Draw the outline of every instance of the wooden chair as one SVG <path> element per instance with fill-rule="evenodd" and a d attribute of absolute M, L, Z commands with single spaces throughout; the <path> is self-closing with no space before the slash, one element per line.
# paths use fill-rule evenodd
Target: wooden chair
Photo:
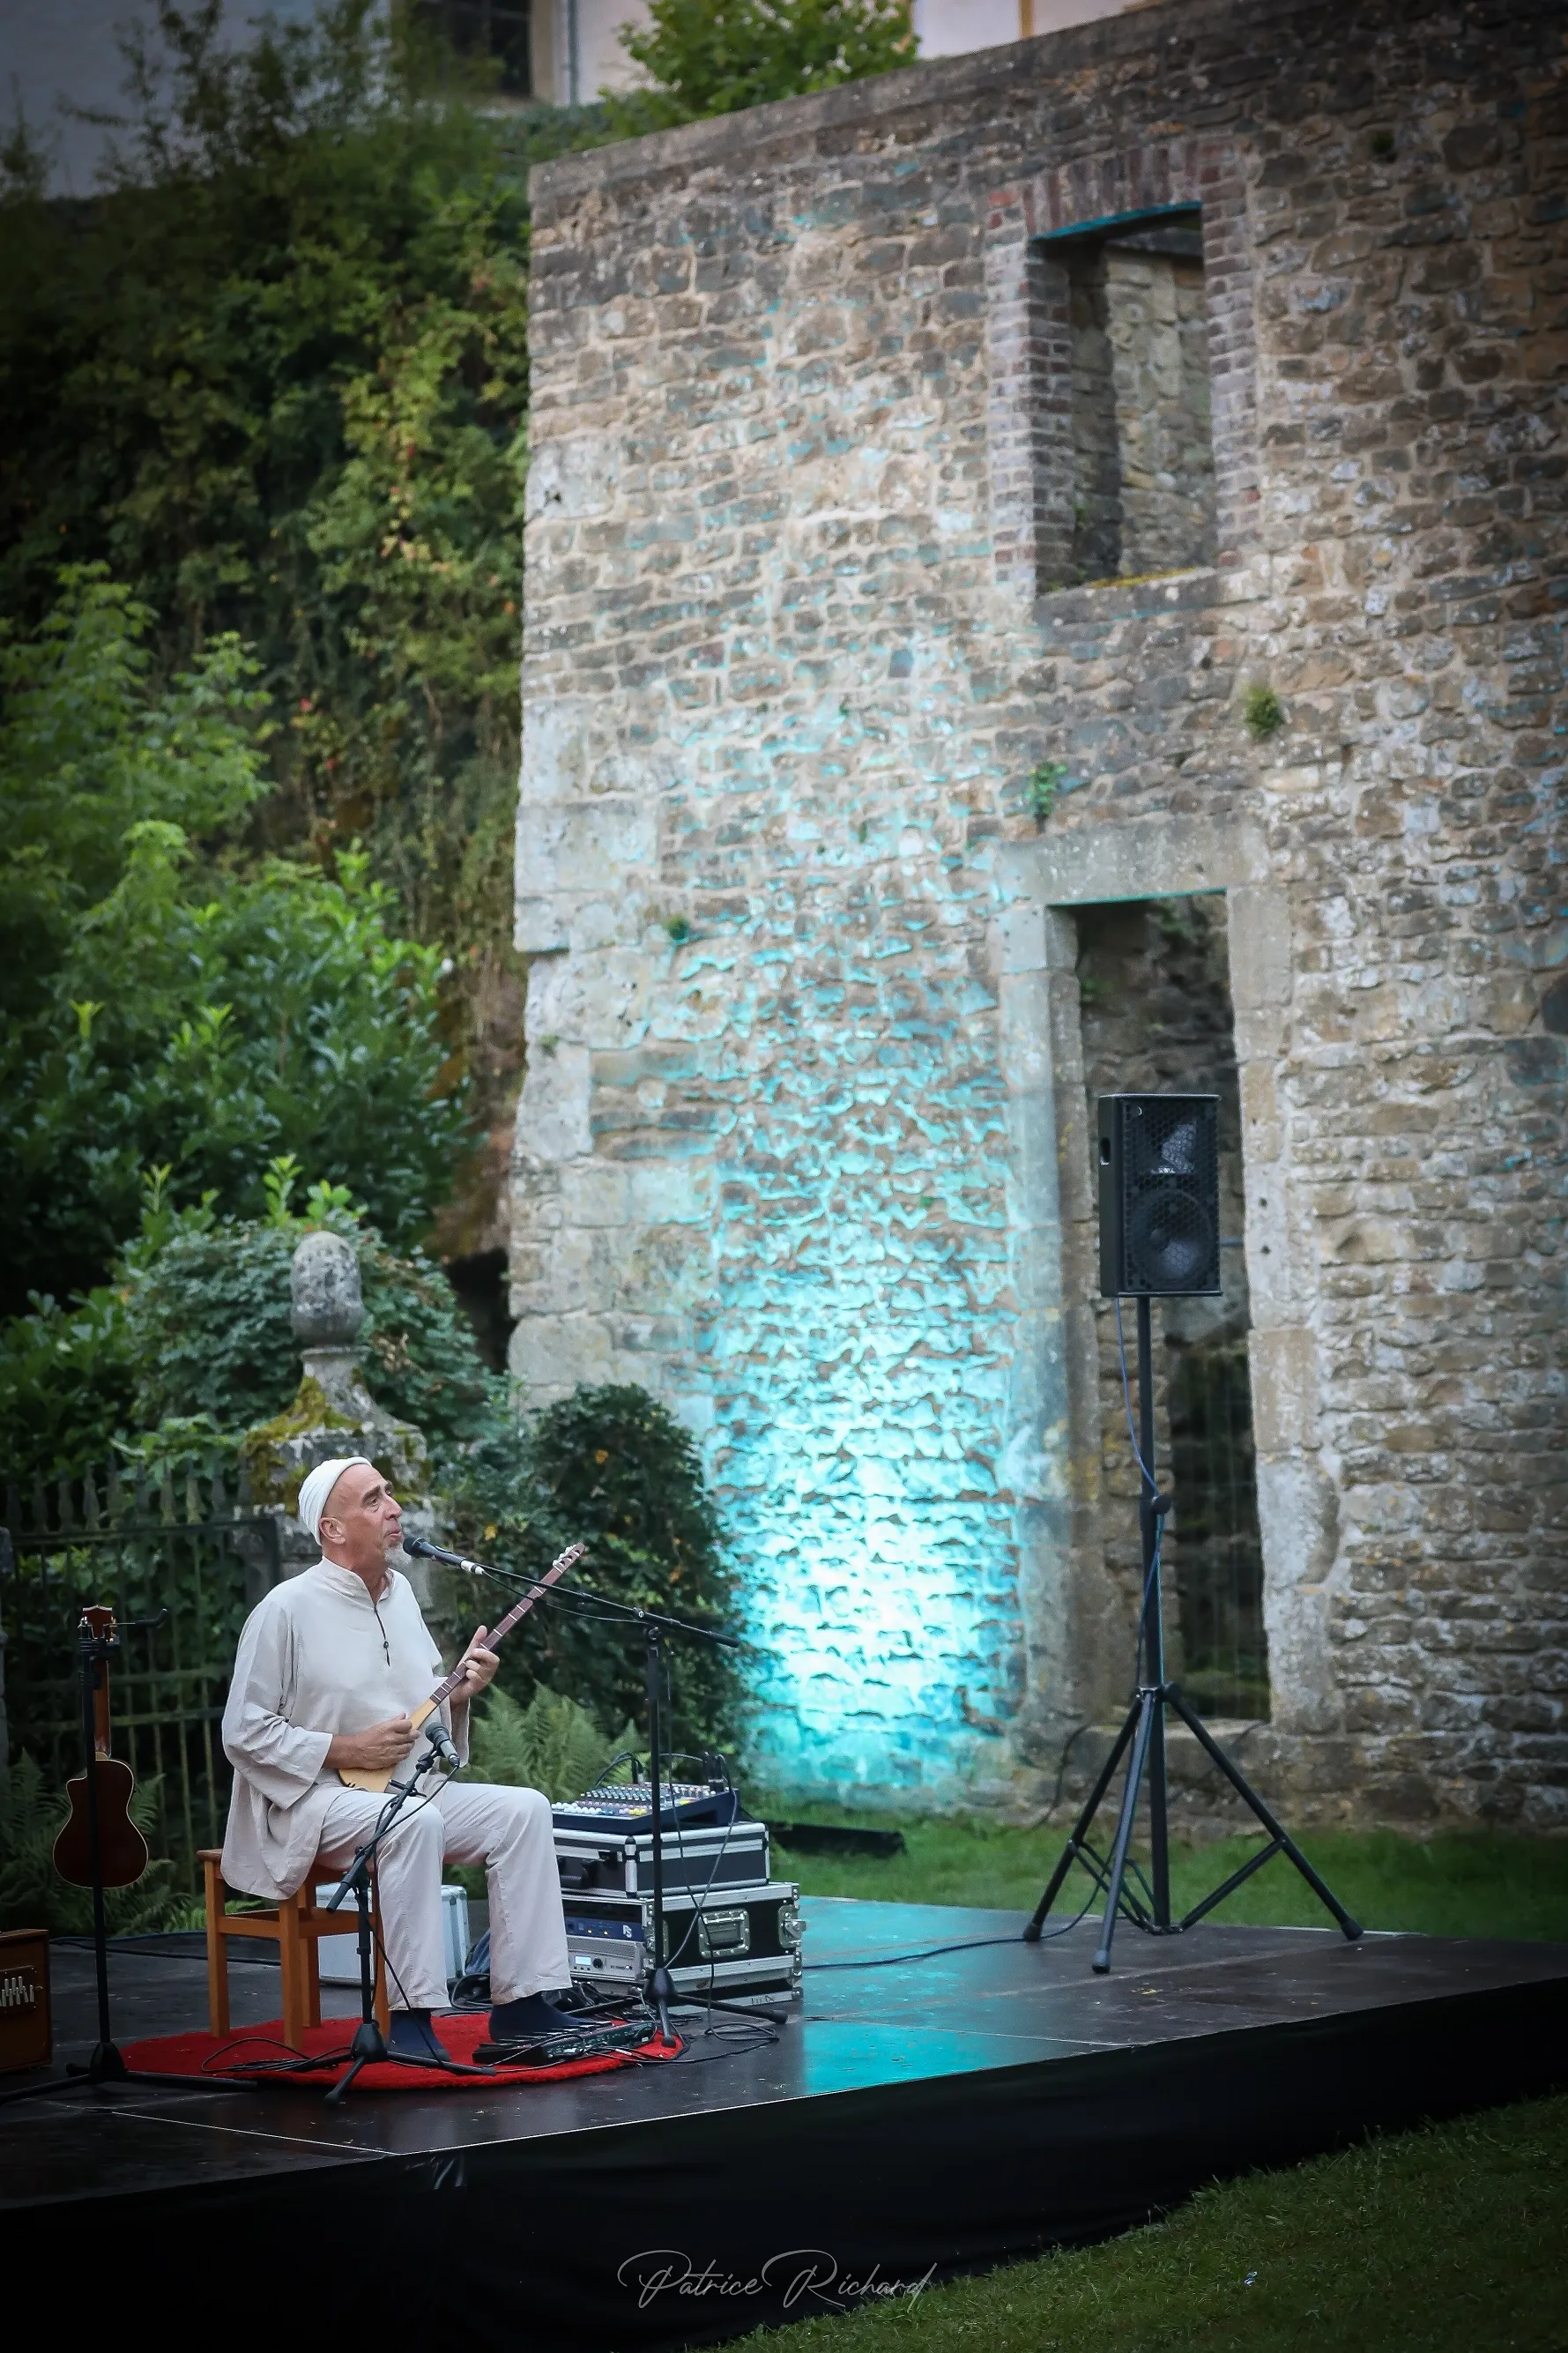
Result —
<path fill-rule="evenodd" d="M 261 1936 L 277 1940 L 281 1966 L 283 2038 L 289 2048 L 302 2052 L 305 2030 L 321 2023 L 318 1943 L 322 1936 L 356 1934 L 357 1914 L 350 1905 L 331 1915 L 315 1905 L 313 1873 L 295 1894 L 272 1909 L 226 1914 L 219 1850 L 199 1850 L 205 1882 L 206 1950 L 210 2031 L 218 2038 L 230 2033 L 226 1941 Z M 372 1905 L 375 1947 L 375 2015 L 384 2035 L 388 2031 L 389 2017 L 378 1905 Z"/>

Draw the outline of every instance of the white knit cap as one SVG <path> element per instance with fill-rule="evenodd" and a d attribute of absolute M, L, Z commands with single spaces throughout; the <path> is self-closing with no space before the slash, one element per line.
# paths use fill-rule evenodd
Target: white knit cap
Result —
<path fill-rule="evenodd" d="M 364 1456 L 331 1459 L 313 1469 L 300 1484 L 296 1515 L 310 1538 L 319 1540 L 320 1523 L 336 1482 L 348 1469 L 359 1463 L 374 1468 Z"/>

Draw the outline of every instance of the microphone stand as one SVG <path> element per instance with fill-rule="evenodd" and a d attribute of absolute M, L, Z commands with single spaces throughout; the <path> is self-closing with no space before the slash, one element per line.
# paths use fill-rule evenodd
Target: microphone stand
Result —
<path fill-rule="evenodd" d="M 649 1732 L 649 1775 L 652 1802 L 651 1838 L 652 1844 L 653 1954 L 647 1979 L 647 1996 L 658 2017 L 663 2040 L 673 2041 L 668 2014 L 677 1996 L 667 1957 L 668 1940 L 665 1924 L 661 1782 L 660 1630 L 738 1649 L 740 1639 L 633 1605 L 620 1605 L 630 1621 L 641 1624 L 645 1648 L 645 1684 Z M 777 2025 L 787 2023 L 787 2014 L 713 1999 L 706 2007 L 752 2019 L 762 2017 Z M 700 1899 L 694 1914 L 700 1924 L 703 1910 Z M 670 1802 L 672 1825 L 676 1818 L 672 1786 Z"/>
<path fill-rule="evenodd" d="M 389 2054 L 375 2015 L 374 1973 L 372 1963 L 371 1871 L 376 1852 L 417 1789 L 423 1774 L 443 1760 L 449 1739 L 438 1717 L 432 1717 L 425 1734 L 428 1754 L 415 1766 L 405 1781 L 393 1780 L 388 1787 L 397 1794 L 389 1807 L 384 1807 L 371 1837 L 357 1849 L 325 1908 L 329 1913 L 338 1909 L 353 1891 L 357 1906 L 361 2019 L 351 2043 L 349 2070 L 325 2094 L 325 2105 L 341 2105 L 364 2066 L 386 2061 Z M 396 2063 L 451 2073 L 484 2075 L 486 2071 L 435 2056 L 410 2058 L 399 2052 Z M 321 2060 L 309 2060 L 306 2068 L 319 2067 Z M 297 2064 L 288 2072 L 303 2072 Z"/>
<path fill-rule="evenodd" d="M 653 1948 L 651 1957 L 645 1956 L 645 1995 L 658 2019 L 663 2040 L 673 2041 L 668 2014 L 677 1996 L 667 1957 L 661 1786 L 662 1750 L 660 1632 L 740 1649 L 740 1638 L 667 1614 L 578 1588 L 558 1586 L 539 1597 L 552 1603 L 560 1597 L 585 1599 L 643 1632 L 645 1652 L 645 1690 L 648 1724 L 650 1761 Z M 524 1583 L 524 1579 L 419 1541 L 407 1548 L 421 1556 L 433 1557 L 471 1574 L 506 1583 Z M 779 2026 L 787 2022 L 787 2013 L 712 2000 L 705 2007 L 752 2019 L 763 2018 Z M 695 1916 L 701 1920 L 700 1902 Z M 674 1821 L 673 1795 L 669 1806 Z"/>

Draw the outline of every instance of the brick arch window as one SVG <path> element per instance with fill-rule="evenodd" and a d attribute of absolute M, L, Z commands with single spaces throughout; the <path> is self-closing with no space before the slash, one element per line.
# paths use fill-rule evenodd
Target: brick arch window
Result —
<path fill-rule="evenodd" d="M 1257 495 L 1253 413 L 1254 331 L 1244 191 L 1233 152 L 1195 140 L 1073 164 L 1027 182 L 993 205 L 988 258 L 991 299 L 993 515 L 998 575 L 1030 596 L 1087 583 L 1237 564 L 1250 542 Z"/>
<path fill-rule="evenodd" d="M 1055 404 L 1049 413 L 1059 425 L 1037 495 L 1041 580 L 1070 585 L 1211 565 L 1215 553 L 1214 466 L 1201 215 L 1196 207 L 1149 214 L 1042 240 L 1037 252 L 1045 303 L 1064 323 L 1068 388 L 1065 413 Z"/>

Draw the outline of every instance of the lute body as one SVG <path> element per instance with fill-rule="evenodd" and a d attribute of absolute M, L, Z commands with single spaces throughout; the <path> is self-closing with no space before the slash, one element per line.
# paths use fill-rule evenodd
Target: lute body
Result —
<path fill-rule="evenodd" d="M 92 1826 L 88 1775 L 91 1772 L 96 1792 L 100 1884 L 109 1889 L 128 1886 L 140 1880 L 149 1862 L 149 1848 L 129 1812 L 136 1784 L 130 1766 L 111 1755 L 107 1662 L 98 1658 L 93 1697 L 93 1755 L 83 1771 L 66 1782 L 70 1812 L 53 1846 L 56 1871 L 70 1884 L 89 1888 L 94 1883 Z M 106 1607 L 89 1606 L 82 1609 L 81 1621 L 90 1641 L 111 1644 L 117 1640 L 114 1612 Z"/>
<path fill-rule="evenodd" d="M 487 1636 L 485 1647 L 493 1649 L 534 1605 L 541 1596 L 582 1558 L 587 1548 L 584 1542 L 567 1547 Z M 339 1779 L 346 1786 L 373 1794 L 384 1794 L 401 1766 L 380 1768 L 339 1768 Z M 465 1680 L 460 1662 L 427 1699 L 410 1712 L 409 1720 L 417 1732 Z"/>

